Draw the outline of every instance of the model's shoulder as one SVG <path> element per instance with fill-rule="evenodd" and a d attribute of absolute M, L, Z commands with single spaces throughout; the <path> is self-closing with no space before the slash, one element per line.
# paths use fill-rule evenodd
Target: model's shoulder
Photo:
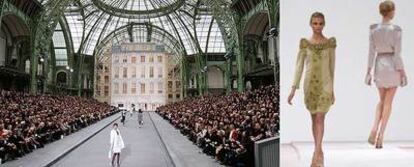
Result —
<path fill-rule="evenodd" d="M 329 40 L 328 41 L 331 43 L 336 43 L 336 38 L 335 37 L 331 37 L 327 39 Z"/>
<path fill-rule="evenodd" d="M 331 47 L 335 48 L 337 44 L 336 39 L 335 37 L 330 37 L 328 40 L 328 46 Z"/>
<path fill-rule="evenodd" d="M 309 45 L 309 40 L 305 38 L 301 38 L 300 41 L 300 49 L 303 49 L 308 47 Z"/>
<path fill-rule="evenodd" d="M 402 28 L 401 27 L 397 25 L 393 25 L 394 29 L 397 31 L 402 31 Z"/>
<path fill-rule="evenodd" d="M 371 24 L 370 27 L 371 31 L 372 30 L 378 27 L 379 24 L 377 23 L 373 24 Z"/>

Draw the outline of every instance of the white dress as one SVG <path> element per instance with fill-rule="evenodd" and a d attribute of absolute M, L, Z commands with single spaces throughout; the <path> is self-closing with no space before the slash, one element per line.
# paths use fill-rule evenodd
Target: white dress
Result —
<path fill-rule="evenodd" d="M 124 147 L 124 142 L 120 133 L 119 130 L 115 130 L 113 129 L 112 128 L 110 135 L 110 139 L 111 149 L 112 153 L 120 153 L 121 151 L 125 146 Z M 118 131 L 118 135 L 117 132 L 117 131 Z"/>

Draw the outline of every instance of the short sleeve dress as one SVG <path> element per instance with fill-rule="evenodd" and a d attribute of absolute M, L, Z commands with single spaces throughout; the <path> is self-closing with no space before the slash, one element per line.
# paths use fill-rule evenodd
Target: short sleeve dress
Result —
<path fill-rule="evenodd" d="M 296 68 L 293 85 L 294 89 L 299 89 L 300 81 L 305 68 L 305 76 L 303 85 L 304 89 L 304 97 L 306 108 L 313 114 L 323 112 L 321 113 L 325 113 L 329 111 L 329 109 L 333 102 L 332 96 L 333 94 L 334 72 L 335 66 L 335 58 L 336 40 L 333 36 L 325 42 L 320 44 L 314 44 L 310 43 L 307 39 L 302 38 L 300 41 L 300 48 L 297 59 Z"/>

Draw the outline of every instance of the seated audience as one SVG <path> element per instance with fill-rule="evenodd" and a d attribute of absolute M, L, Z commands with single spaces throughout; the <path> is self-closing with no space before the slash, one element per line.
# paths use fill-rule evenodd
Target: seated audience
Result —
<path fill-rule="evenodd" d="M 266 86 L 256 90 L 239 93 L 234 92 L 229 95 L 223 96 L 208 96 L 192 99 L 186 99 L 180 102 L 174 103 L 159 107 L 156 112 L 177 128 L 207 154 L 215 157 L 220 163 L 231 166 L 237 166 L 241 167 L 254 166 L 254 142 L 271 137 L 276 136 L 279 131 L 279 114 L 277 109 L 279 92 L 275 86 Z"/>
<path fill-rule="evenodd" d="M 102 119 L 118 112 L 116 108 L 99 102 L 93 99 L 88 99 L 79 97 L 44 95 L 33 95 L 17 92 L 6 91 L 0 90 L 0 164 L 20 157 L 31 152 L 36 149 L 42 147 L 46 144 L 62 138 Z"/>

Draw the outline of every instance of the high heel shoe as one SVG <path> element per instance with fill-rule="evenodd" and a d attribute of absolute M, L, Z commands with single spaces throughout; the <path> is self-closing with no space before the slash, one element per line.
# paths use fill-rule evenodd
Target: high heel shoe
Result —
<path fill-rule="evenodd" d="M 375 146 L 376 149 L 382 149 L 383 147 L 383 139 L 379 137 L 378 136 Z"/>
<path fill-rule="evenodd" d="M 374 135 L 371 133 L 368 139 L 368 143 L 372 145 L 375 145 L 376 140 L 375 142 L 375 136 L 377 135 Z"/>

